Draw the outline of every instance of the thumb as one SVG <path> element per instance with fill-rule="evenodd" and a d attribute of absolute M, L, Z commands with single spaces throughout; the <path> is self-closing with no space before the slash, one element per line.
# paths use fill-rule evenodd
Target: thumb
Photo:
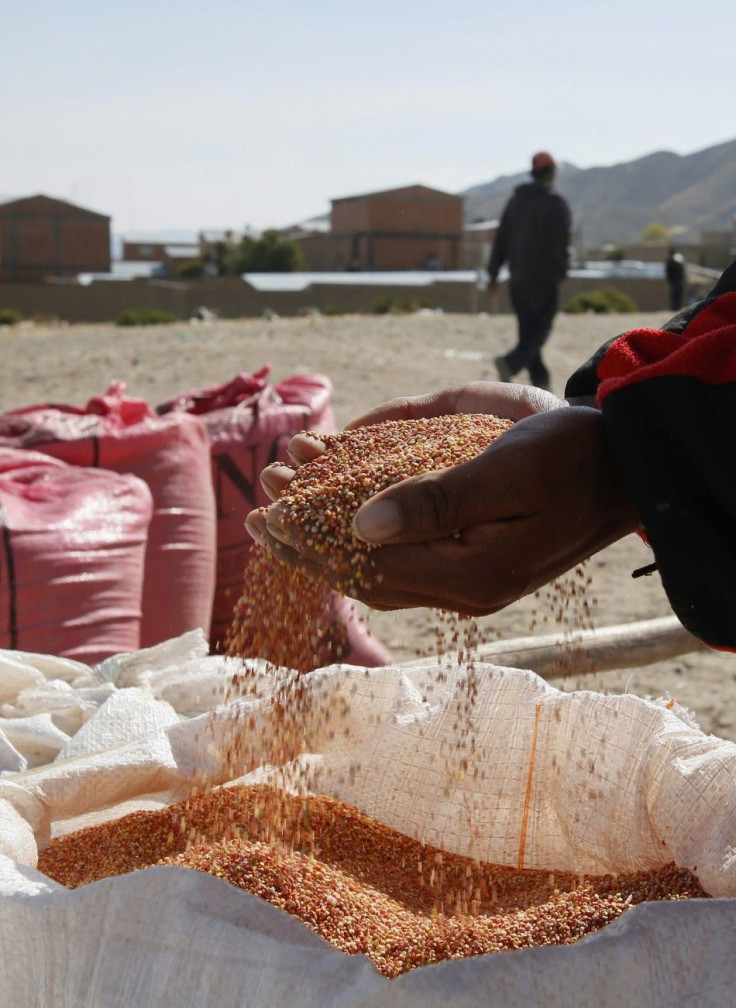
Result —
<path fill-rule="evenodd" d="M 358 509 L 353 522 L 353 532 L 362 540 L 375 544 L 416 542 L 449 536 L 467 526 L 492 519 L 489 513 L 488 477 L 484 470 L 485 455 L 492 451 L 492 446 L 475 459 L 447 468 L 409 478 L 378 493 Z"/>

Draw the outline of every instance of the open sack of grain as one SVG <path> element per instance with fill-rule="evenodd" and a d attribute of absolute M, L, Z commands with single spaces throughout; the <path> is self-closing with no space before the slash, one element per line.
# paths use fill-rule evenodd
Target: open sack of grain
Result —
<path fill-rule="evenodd" d="M 583 691 L 564 694 L 530 672 L 482 664 L 457 666 L 448 660 L 374 669 L 335 665 L 301 677 L 257 663 L 202 656 L 192 635 L 154 650 L 110 660 L 89 673 L 119 696 L 133 690 L 141 707 L 125 729 L 125 718 L 104 720 L 105 703 L 97 707 L 98 728 L 79 741 L 78 755 L 0 778 L 0 928 L 4 1005 L 298 1005 L 542 1005 L 727 1005 L 733 1003 L 736 920 L 736 745 L 701 733 L 686 713 L 671 704 Z M 171 864 L 107 878 L 69 890 L 38 870 L 38 853 L 50 839 L 139 810 L 161 810 L 190 796 L 192 785 L 236 783 L 242 786 L 274 785 L 333 797 L 395 832 L 451 856 L 551 873 L 598 874 L 659 870 L 671 863 L 691 871 L 710 897 L 645 903 L 624 910 L 614 922 L 578 942 L 452 959 L 386 978 L 366 955 L 345 955 L 293 915 L 212 875 Z M 245 696 L 194 717 L 197 691 L 222 699 L 239 676 L 250 684 Z M 166 703 L 174 716 L 140 734 L 142 708 Z M 50 676 L 39 656 L 25 656 L 17 661 Z M 285 719 L 282 698 L 297 687 L 298 699 Z M 73 690 L 91 687 L 82 675 Z"/>

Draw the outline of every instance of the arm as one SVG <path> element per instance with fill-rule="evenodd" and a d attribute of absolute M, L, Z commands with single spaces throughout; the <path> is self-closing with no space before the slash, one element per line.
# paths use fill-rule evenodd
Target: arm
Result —
<path fill-rule="evenodd" d="M 673 317 L 662 330 L 636 329 L 607 343 L 569 380 L 566 395 L 596 395 L 602 414 L 604 438 L 629 495 L 640 513 L 667 594 L 676 615 L 690 631 L 713 647 L 736 650 L 736 494 L 732 469 L 736 455 L 736 263 L 726 270 L 707 299 Z"/>
<path fill-rule="evenodd" d="M 558 253 L 561 273 L 563 277 L 566 276 L 570 266 L 570 251 L 572 224 L 572 218 L 569 206 L 564 198 L 560 196 L 560 203 L 558 213 L 557 231 L 558 233 Z"/>
<path fill-rule="evenodd" d="M 484 395 L 489 410 L 518 422 L 473 462 L 407 480 L 379 493 L 358 510 L 355 528 L 361 539 L 384 546 L 373 553 L 377 583 L 363 597 L 373 607 L 435 606 L 472 614 L 491 613 L 525 595 L 630 531 L 644 531 L 655 553 L 664 586 L 674 610 L 686 628 L 712 646 L 736 651 L 736 492 L 731 468 L 736 457 L 736 264 L 728 269 L 704 303 L 675 317 L 664 330 L 633 330 L 608 344 L 571 379 L 566 393 L 582 398 L 597 394 L 600 410 L 568 405 L 552 396 L 532 402 L 516 393 L 504 412 L 503 390 L 520 388 L 480 383 L 472 391 L 399 401 L 372 412 L 363 421 L 478 409 Z M 318 559 L 296 551 L 279 505 L 248 517 L 248 529 L 286 562 L 319 576 Z"/>
<path fill-rule="evenodd" d="M 495 236 L 488 264 L 489 286 L 495 288 L 500 270 L 508 256 L 508 249 L 510 226 L 510 219 L 512 211 L 512 201 L 510 200 L 504 209 L 499 226 Z"/>

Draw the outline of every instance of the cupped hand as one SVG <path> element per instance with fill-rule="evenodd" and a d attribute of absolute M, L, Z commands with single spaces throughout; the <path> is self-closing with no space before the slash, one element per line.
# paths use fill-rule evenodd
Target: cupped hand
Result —
<path fill-rule="evenodd" d="M 549 392 L 532 386 L 508 383 L 479 381 L 420 396 L 394 399 L 379 405 L 346 425 L 347 430 L 391 420 L 417 419 L 464 413 L 485 413 L 516 421 L 535 414 L 566 406 L 566 402 Z M 272 501 L 276 501 L 294 475 L 294 468 L 282 463 L 273 463 L 262 471 L 261 478 L 263 489 Z M 312 435 L 298 434 L 289 442 L 288 453 L 295 467 L 313 460 L 325 451 L 323 443 Z M 245 520 L 249 529 L 260 527 L 259 512 L 255 512 Z"/>
<path fill-rule="evenodd" d="M 521 420 L 475 459 L 455 467 L 412 477 L 379 493 L 357 511 L 354 528 L 359 538 L 382 547 L 371 552 L 371 586 L 359 589 L 355 596 L 377 609 L 427 606 L 476 616 L 495 612 L 567 571 L 605 546 L 640 527 L 640 522 L 607 455 L 599 411 L 584 407 L 567 407 L 535 414 Z M 283 560 L 315 578 L 331 579 L 323 560 L 298 546 L 276 504 L 266 511 L 257 536 Z"/>
<path fill-rule="evenodd" d="M 464 413 L 484 413 L 515 421 L 536 414 L 565 406 L 566 402 L 552 393 L 533 386 L 499 382 L 478 381 L 415 397 L 398 398 L 382 404 L 350 422 L 347 429 L 381 422 L 387 420 L 404 420 Z"/>

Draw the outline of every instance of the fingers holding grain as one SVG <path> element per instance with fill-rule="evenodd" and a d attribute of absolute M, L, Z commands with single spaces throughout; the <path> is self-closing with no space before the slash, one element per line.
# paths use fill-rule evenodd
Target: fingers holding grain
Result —
<path fill-rule="evenodd" d="M 279 462 L 275 462 L 268 466 L 261 472 L 260 479 L 263 490 L 272 501 L 276 501 L 286 488 L 293 477 L 296 469 Z"/>
<path fill-rule="evenodd" d="M 289 456 L 297 467 L 298 466 L 314 460 L 324 453 L 325 449 L 325 444 L 321 437 L 311 432 L 302 431 L 294 436 L 290 441 L 287 449 Z"/>

